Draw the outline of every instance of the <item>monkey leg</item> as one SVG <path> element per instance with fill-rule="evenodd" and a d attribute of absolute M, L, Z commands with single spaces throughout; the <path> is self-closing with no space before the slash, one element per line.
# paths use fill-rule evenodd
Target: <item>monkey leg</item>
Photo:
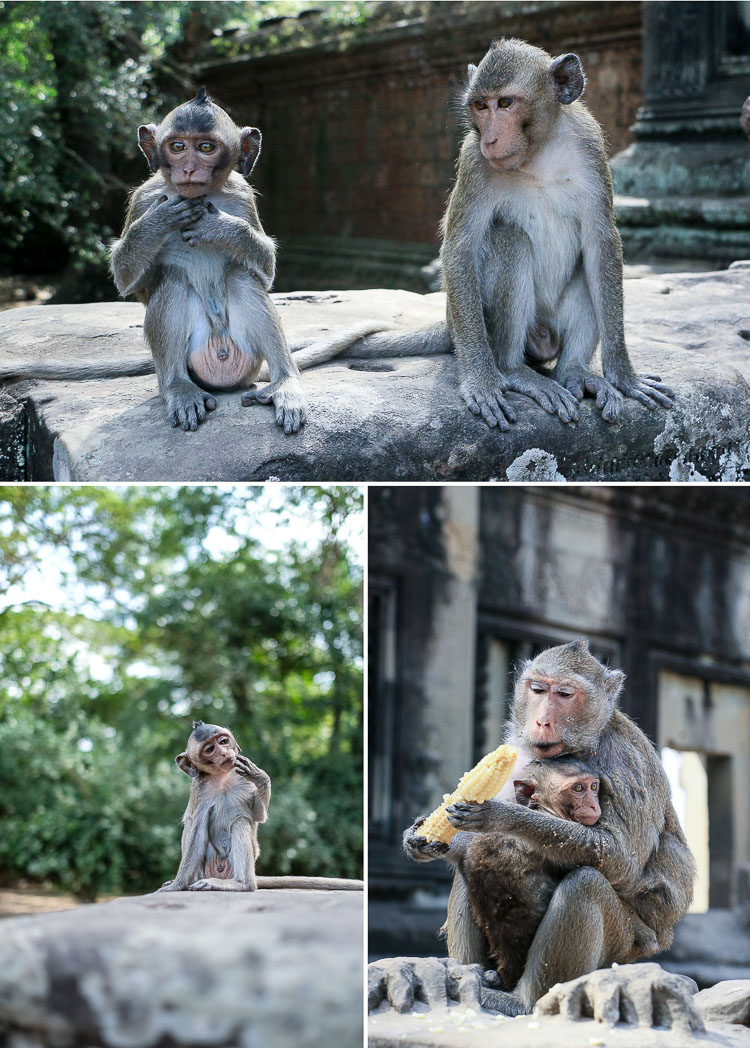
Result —
<path fill-rule="evenodd" d="M 605 877 L 592 867 L 583 867 L 573 871 L 564 878 L 554 893 L 548 909 L 532 942 L 524 972 L 515 989 L 504 1006 L 512 1009 L 520 1005 L 524 1011 L 530 1012 L 536 1001 L 554 985 L 565 982 L 615 962 L 625 962 L 633 947 L 633 928 L 625 907 Z M 510 1010 L 506 1014 L 519 1014 Z"/>
<path fill-rule="evenodd" d="M 530 332 L 537 330 L 538 305 L 535 285 L 531 244 L 525 233 L 509 225 L 501 224 L 493 227 L 490 233 L 482 280 L 482 304 L 489 342 L 500 374 L 502 389 L 524 394 L 537 403 L 546 411 L 569 423 L 578 420 L 578 402 L 571 393 L 550 376 L 539 373 L 524 363 L 524 353 Z"/>
<path fill-rule="evenodd" d="M 229 320 L 230 332 L 239 346 L 249 352 L 257 363 L 250 377 L 255 377 L 263 359 L 267 361 L 271 382 L 263 387 L 243 394 L 241 401 L 243 406 L 274 403 L 276 423 L 288 434 L 298 431 L 307 419 L 307 409 L 299 378 L 299 372 L 288 346 L 277 311 L 268 295 L 249 271 L 238 268 L 231 271 L 227 279 L 229 299 Z"/>
<path fill-rule="evenodd" d="M 480 963 L 483 967 L 487 965 L 488 951 L 486 940 L 474 918 L 470 901 L 469 889 L 465 878 L 460 870 L 455 870 L 447 911 L 447 944 L 449 957 L 453 958 L 462 964 Z"/>
<path fill-rule="evenodd" d="M 252 891 L 256 890 L 256 884 L 254 880 L 250 883 L 231 878 L 218 878 L 210 877 L 197 880 L 188 886 L 188 890 L 193 891 L 224 891 L 239 892 Z"/>
<path fill-rule="evenodd" d="M 195 295 L 179 270 L 165 265 L 162 280 L 148 302 L 144 322 L 144 334 L 153 355 L 160 392 L 166 404 L 170 422 L 175 427 L 195 431 L 208 412 L 216 408 L 216 399 L 198 387 L 188 374 L 187 355 L 190 336 L 190 319 L 194 312 Z"/>

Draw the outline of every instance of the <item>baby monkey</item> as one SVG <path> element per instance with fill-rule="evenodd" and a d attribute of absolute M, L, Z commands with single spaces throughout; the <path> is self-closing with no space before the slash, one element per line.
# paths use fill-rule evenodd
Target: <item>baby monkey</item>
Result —
<path fill-rule="evenodd" d="M 530 946 L 557 886 L 570 869 L 545 859 L 520 839 L 497 833 L 460 833 L 451 842 L 447 858 L 461 868 L 467 883 L 470 901 L 475 920 L 485 936 L 504 989 L 511 991 L 523 972 Z M 587 826 L 594 826 L 601 816 L 599 796 L 600 778 L 592 768 L 580 760 L 565 757 L 530 762 L 524 773 L 525 778 L 514 781 L 516 801 L 526 807 Z"/>
<path fill-rule="evenodd" d="M 254 891 L 257 886 L 255 864 L 260 852 L 257 839 L 257 824 L 266 821 L 271 792 L 271 778 L 242 753 L 230 729 L 196 720 L 185 750 L 176 757 L 176 763 L 192 780 L 188 805 L 183 818 L 182 858 L 174 880 L 165 883 L 158 891 L 205 890 L 236 891 Z"/>

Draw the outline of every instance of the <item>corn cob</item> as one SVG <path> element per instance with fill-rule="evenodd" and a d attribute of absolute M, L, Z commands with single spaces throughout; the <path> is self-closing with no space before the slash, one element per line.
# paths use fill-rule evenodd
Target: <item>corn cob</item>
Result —
<path fill-rule="evenodd" d="M 464 773 L 453 793 L 444 795 L 442 804 L 436 808 L 418 828 L 417 833 L 430 841 L 439 840 L 447 844 L 458 831 L 449 821 L 445 810 L 447 806 L 461 800 L 479 802 L 490 799 L 495 796 L 510 777 L 517 757 L 517 749 L 508 745 L 503 745 L 483 757 L 474 768 Z"/>

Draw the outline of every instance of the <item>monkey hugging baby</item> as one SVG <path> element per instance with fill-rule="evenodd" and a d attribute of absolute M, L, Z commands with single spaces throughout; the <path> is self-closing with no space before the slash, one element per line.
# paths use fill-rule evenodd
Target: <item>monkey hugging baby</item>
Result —
<path fill-rule="evenodd" d="M 267 773 L 242 754 L 232 732 L 222 726 L 195 721 L 185 750 L 175 758 L 178 767 L 191 778 L 190 796 L 184 816 L 180 863 L 174 878 L 163 885 L 157 892 L 192 891 L 254 891 L 259 888 L 274 889 L 362 890 L 362 881 L 321 877 L 257 877 L 254 868 L 260 852 L 258 841 L 258 825 L 266 821 L 271 794 L 271 781 Z"/>
<path fill-rule="evenodd" d="M 556 57 L 516 39 L 495 42 L 478 66 L 470 65 L 460 100 L 466 129 L 456 179 L 442 224 L 441 260 L 447 309 L 445 321 L 423 331 L 383 330 L 391 325 L 373 320 L 337 335 L 289 347 L 269 292 L 275 275 L 275 244 L 262 229 L 249 177 L 260 154 L 261 132 L 254 127 L 239 127 L 202 89 L 159 123 L 140 126 L 137 138 L 152 175 L 132 194 L 122 235 L 111 247 L 111 268 L 120 294 L 133 294 L 146 305 L 144 330 L 154 363 L 12 365 L 0 371 L 0 377 L 91 378 L 144 373 L 154 367 L 171 425 L 194 431 L 217 404 L 214 392 L 248 388 L 259 378 L 270 383 L 242 394 L 242 404 L 274 403 L 276 421 L 287 434 L 298 431 L 308 417 L 298 371 L 341 355 L 372 358 L 456 353 L 460 394 L 471 412 L 490 426 L 507 432 L 517 415 L 507 393 L 522 394 L 565 423 L 575 423 L 583 396 L 593 396 L 604 420 L 615 422 L 627 397 L 651 409 L 672 406 L 674 393 L 654 375 L 637 376 L 629 359 L 624 336 L 621 244 L 615 222 L 611 179 L 602 130 L 580 99 L 586 82 L 580 62 L 574 53 Z M 602 375 L 590 369 L 597 344 L 601 347 Z"/>

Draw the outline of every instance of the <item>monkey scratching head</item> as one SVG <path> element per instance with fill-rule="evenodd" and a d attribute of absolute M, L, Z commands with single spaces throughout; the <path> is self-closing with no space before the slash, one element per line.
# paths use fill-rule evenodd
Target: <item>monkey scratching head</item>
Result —
<path fill-rule="evenodd" d="M 175 759 L 180 769 L 193 778 L 200 773 L 207 774 L 218 774 L 225 773 L 233 767 L 240 749 L 231 731 L 222 726 L 196 721 L 184 752 L 178 755 Z"/>
<path fill-rule="evenodd" d="M 238 128 L 226 112 L 214 103 L 207 94 L 205 87 L 200 87 L 193 99 L 172 110 L 158 125 L 150 124 L 140 126 L 138 130 L 139 145 L 147 159 L 151 173 L 160 172 L 182 197 L 197 197 L 222 188 L 235 166 L 247 177 L 251 172 L 260 153 L 261 133 L 257 128 Z"/>
<path fill-rule="evenodd" d="M 587 641 L 582 639 L 545 650 L 521 667 L 515 687 L 512 721 L 519 741 L 530 747 L 536 758 L 548 758 L 563 754 L 596 749 L 600 734 L 610 719 L 625 678 L 623 671 L 608 669 L 590 653 Z"/>
<path fill-rule="evenodd" d="M 503 40 L 494 43 L 478 66 L 469 65 L 463 100 L 470 126 L 479 134 L 481 155 L 498 171 L 516 171 L 534 156 L 538 147 L 548 141 L 563 106 L 571 104 L 578 99 L 584 90 L 585 80 L 580 61 L 574 53 L 553 58 L 546 51 L 518 40 Z"/>

